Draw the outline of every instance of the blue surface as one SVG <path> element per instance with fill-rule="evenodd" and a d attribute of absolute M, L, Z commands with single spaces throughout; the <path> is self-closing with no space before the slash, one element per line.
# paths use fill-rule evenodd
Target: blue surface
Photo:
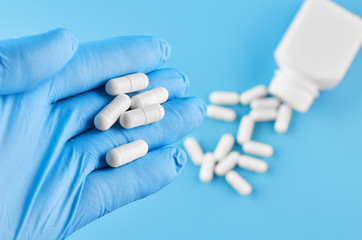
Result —
<path fill-rule="evenodd" d="M 179 178 L 160 192 L 143 200 L 131 204 L 116 211 L 78 231 L 68 239 L 282 239 L 362 239 L 362 159 L 361 155 L 362 141 L 362 53 L 360 51 L 343 81 L 336 89 L 323 93 L 307 114 L 294 113 L 289 131 L 282 136 L 274 132 L 271 123 L 258 123 L 253 136 L 255 140 L 269 143 L 275 147 L 275 155 L 266 161 L 270 164 L 270 171 L 264 175 L 238 170 L 254 187 L 253 195 L 241 198 L 221 177 L 208 184 L 201 183 L 198 179 L 198 168 L 190 161 Z M 166 66 L 174 66 L 184 71 L 191 79 L 190 95 L 197 95 L 207 100 L 208 94 L 215 90 L 231 90 L 241 92 L 260 83 L 268 84 L 276 67 L 273 57 L 273 52 L 290 21 L 302 2 L 301 0 L 227 1 L 159 1 L 136 0 L 124 2 L 107 0 L 99 1 L 0 1 L 0 38 L 37 33 L 57 27 L 69 28 L 82 42 L 120 35 L 131 35 L 138 34 L 159 36 L 169 41 L 173 47 L 172 57 Z M 206 151 L 212 151 L 221 135 L 227 133 L 236 134 L 238 122 L 226 123 L 206 119 L 200 128 L 193 133 Z M 335 1 L 362 17 L 362 2 L 358 0 Z M 239 117 L 248 112 L 247 107 L 236 107 Z"/>

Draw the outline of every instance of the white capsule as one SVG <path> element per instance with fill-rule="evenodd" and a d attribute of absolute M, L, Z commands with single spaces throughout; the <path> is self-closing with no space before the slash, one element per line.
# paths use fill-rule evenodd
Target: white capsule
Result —
<path fill-rule="evenodd" d="M 237 163 L 240 168 L 241 168 L 256 172 L 261 173 L 263 173 L 267 171 L 268 169 L 268 164 L 264 161 L 250 156 L 244 155 L 242 155 L 238 158 Z"/>
<path fill-rule="evenodd" d="M 215 170 L 215 174 L 219 176 L 223 176 L 224 175 L 229 171 L 235 167 L 240 156 L 240 155 L 238 152 L 234 151 L 230 153 L 225 157 L 225 158 L 216 165 Z"/>
<path fill-rule="evenodd" d="M 240 122 L 239 128 L 237 136 L 237 142 L 241 145 L 245 142 L 250 140 L 253 132 L 255 123 L 253 119 L 248 115 L 247 115 L 243 117 L 242 118 Z"/>
<path fill-rule="evenodd" d="M 109 166 L 114 167 L 118 167 L 126 164 L 141 157 L 142 157 L 147 154 L 148 150 L 148 146 L 146 142 L 142 140 L 138 140 L 122 145 L 109 151 L 106 156 L 106 161 Z"/>
<path fill-rule="evenodd" d="M 276 98 L 272 97 L 268 98 L 258 98 L 251 101 L 250 106 L 252 109 L 263 108 L 277 108 L 280 104 L 280 100 Z"/>
<path fill-rule="evenodd" d="M 250 113 L 251 118 L 256 122 L 272 121 L 276 119 L 277 115 L 278 112 L 276 108 L 256 108 L 258 109 L 253 109 Z"/>
<path fill-rule="evenodd" d="M 121 93 L 128 93 L 137 91 L 145 89 L 148 85 L 149 81 L 147 75 L 143 73 L 134 73 L 136 74 L 132 74 L 116 78 L 110 79 L 106 84 L 105 88 L 107 93 L 111 95 L 117 95 Z"/>
<path fill-rule="evenodd" d="M 109 129 L 117 120 L 120 116 L 120 115 L 126 111 L 127 111 L 130 106 L 131 101 L 129 97 L 125 94 L 121 94 L 116 97 L 97 114 L 94 119 L 94 123 L 97 129 L 104 131 L 105 130 Z"/>
<path fill-rule="evenodd" d="M 226 180 L 239 194 L 244 195 L 248 195 L 252 192 L 252 188 L 250 184 L 236 172 L 235 171 L 231 171 L 227 173 L 225 177 Z"/>
<path fill-rule="evenodd" d="M 131 107 L 132 109 L 144 107 L 144 106 L 154 104 L 159 104 L 163 103 L 167 101 L 169 95 L 167 89 L 163 87 L 158 87 L 153 89 L 152 89 L 133 96 L 131 99 Z"/>
<path fill-rule="evenodd" d="M 239 94 L 235 92 L 212 92 L 209 97 L 210 102 L 215 104 L 226 105 L 235 105 L 239 103 Z"/>
<path fill-rule="evenodd" d="M 234 137 L 230 134 L 224 134 L 220 139 L 215 149 L 214 154 L 216 161 L 219 161 L 223 158 L 229 153 L 233 146 L 235 142 L 235 141 Z"/>
<path fill-rule="evenodd" d="M 286 132 L 289 126 L 290 121 L 292 113 L 292 109 L 288 106 L 286 104 L 282 104 L 279 108 L 278 112 L 274 126 L 275 131 L 279 133 L 283 133 Z"/>
<path fill-rule="evenodd" d="M 246 91 L 240 95 L 239 99 L 242 104 L 246 105 L 250 103 L 253 99 L 264 97 L 267 95 L 267 90 L 266 86 L 262 85 L 259 85 L 255 87 Z"/>
<path fill-rule="evenodd" d="M 185 138 L 184 145 L 185 149 L 193 162 L 196 165 L 201 165 L 201 164 L 204 154 L 198 142 L 195 138 L 190 137 L 186 139 Z"/>
<path fill-rule="evenodd" d="M 236 112 L 231 109 L 226 108 L 218 106 L 210 105 L 207 108 L 207 113 L 206 113 L 209 118 L 212 118 L 225 121 L 234 121 L 236 117 Z"/>
<path fill-rule="evenodd" d="M 215 163 L 216 163 L 215 159 L 212 153 L 206 153 L 203 158 L 200 169 L 199 176 L 200 180 L 203 182 L 209 182 L 213 179 Z"/>
<path fill-rule="evenodd" d="M 120 119 L 120 123 L 122 127 L 129 129 L 148 124 L 158 121 L 162 119 L 165 113 L 164 109 L 161 105 L 157 104 L 154 104 L 128 111 L 121 115 Z"/>
<path fill-rule="evenodd" d="M 269 145 L 262 143 L 254 141 L 246 141 L 242 146 L 244 152 L 247 153 L 258 156 L 264 157 L 268 157 L 272 156 L 274 151 L 273 148 Z"/>

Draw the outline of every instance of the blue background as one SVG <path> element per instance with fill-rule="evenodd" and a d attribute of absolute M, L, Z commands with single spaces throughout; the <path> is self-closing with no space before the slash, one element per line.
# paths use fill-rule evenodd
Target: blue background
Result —
<path fill-rule="evenodd" d="M 270 170 L 264 175 L 238 170 L 253 186 L 253 194 L 247 197 L 240 196 L 220 177 L 207 184 L 198 181 L 198 169 L 190 160 L 179 178 L 161 191 L 147 198 L 124 207 L 83 228 L 68 238 L 72 240 L 81 239 L 362 239 L 362 93 L 362 54 L 360 51 L 342 83 L 334 90 L 323 92 L 307 114 L 294 113 L 289 131 L 282 135 L 274 133 L 272 123 L 258 123 L 253 136 L 255 140 L 271 144 L 275 149 L 275 156 L 265 160 L 270 164 Z M 261 83 L 268 84 L 276 67 L 273 57 L 273 52 L 289 23 L 301 4 L 302 0 L 214 1 L 184 0 L 180 1 L 144 0 L 120 1 L 105 0 L 99 1 L 47 1 L 43 0 L 27 1 L 0 1 L 0 38 L 32 34 L 58 27 L 68 28 L 83 42 L 120 35 L 154 35 L 168 40 L 173 48 L 173 54 L 166 66 L 178 67 L 191 78 L 190 95 L 197 95 L 207 100 L 209 92 L 216 90 L 236 91 L 241 92 Z M 228 123 L 207 119 L 192 135 L 199 140 L 205 151 L 213 151 L 218 139 L 225 133 L 236 134 L 238 122 Z M 335 1 L 362 17 L 362 2 L 358 0 Z M 249 111 L 247 107 L 237 106 L 238 118 Z"/>

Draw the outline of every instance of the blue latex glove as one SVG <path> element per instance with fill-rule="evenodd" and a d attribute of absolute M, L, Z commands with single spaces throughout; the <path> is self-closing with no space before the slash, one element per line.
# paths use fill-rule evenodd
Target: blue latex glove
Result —
<path fill-rule="evenodd" d="M 180 172 L 186 161 L 186 155 L 182 150 L 172 147 L 163 147 L 176 141 L 197 127 L 201 122 L 205 114 L 205 103 L 197 98 L 182 98 L 189 85 L 187 78 L 177 70 L 169 69 L 155 70 L 170 56 L 170 48 L 167 42 L 153 37 L 122 37 L 78 45 L 77 40 L 66 30 L 58 29 L 41 35 L 0 41 L 0 239 L 62 239 L 94 220 L 126 204 L 149 195 L 159 190 L 173 180 Z M 93 124 L 93 118 L 112 98 L 105 93 L 104 84 L 108 79 L 136 72 L 148 73 L 151 88 L 162 86 L 168 89 L 171 99 L 163 104 L 166 116 L 159 122 L 129 130 L 116 126 L 105 132 L 98 131 Z M 105 160 L 105 153 L 115 147 L 129 142 L 135 139 L 143 139 L 148 143 L 150 151 L 146 156 L 122 167 L 113 169 L 107 167 Z"/>

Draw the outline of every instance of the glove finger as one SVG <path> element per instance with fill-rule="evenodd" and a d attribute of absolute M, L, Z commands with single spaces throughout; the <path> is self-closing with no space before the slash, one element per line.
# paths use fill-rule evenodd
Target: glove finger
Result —
<path fill-rule="evenodd" d="M 141 199 L 158 191 L 168 184 L 177 177 L 185 164 L 187 159 L 185 152 L 182 149 L 168 147 L 151 151 L 145 156 L 128 164 L 118 168 L 109 168 L 95 171 L 90 174 L 86 178 L 75 217 L 68 234 L 73 233 L 78 229 L 120 207 L 134 201 Z"/>
<path fill-rule="evenodd" d="M 0 41 L 0 94 L 11 94 L 23 92 L 32 88 L 51 75 L 62 68 L 73 56 L 78 46 L 78 42 L 66 29 L 57 29 L 46 33 L 19 38 L 14 38 Z"/>
<path fill-rule="evenodd" d="M 65 154 L 72 156 L 72 161 L 78 161 L 74 163 L 86 175 L 94 170 L 107 167 L 105 156 L 108 151 L 116 147 L 141 138 L 147 142 L 150 150 L 156 149 L 170 144 L 175 142 L 183 137 L 200 125 L 205 115 L 206 109 L 206 105 L 204 101 L 198 98 L 181 98 L 170 101 L 163 104 L 165 111 L 165 115 L 162 120 L 151 124 L 131 129 L 125 129 L 118 125 L 106 131 L 102 132 L 95 129 L 92 129 L 68 141 L 65 147 Z"/>
<path fill-rule="evenodd" d="M 81 44 L 77 52 L 74 57 L 53 81 L 52 93 L 49 96 L 49 101 L 53 103 L 62 99 L 76 95 L 96 88 L 100 86 L 110 79 L 116 77 L 137 72 L 142 72 L 147 73 L 153 71 L 165 62 L 168 58 L 170 54 L 170 45 L 165 41 L 154 37 L 136 36 L 131 37 L 120 37 L 89 43 Z"/>
<path fill-rule="evenodd" d="M 103 88 L 103 87 L 61 101 L 55 104 L 56 109 L 55 114 L 59 120 L 64 123 L 64 119 L 70 119 L 63 130 L 67 135 L 64 136 L 67 140 L 76 136 L 94 127 L 94 123 L 93 123 L 95 115 L 107 104 L 115 97 L 107 95 Z M 183 97 L 189 86 L 189 80 L 184 74 L 174 69 L 159 69 L 161 70 L 156 70 L 148 74 L 150 81 L 149 86 L 144 91 L 162 86 L 168 90 L 169 94 L 169 100 L 177 98 Z M 119 124 L 117 121 L 115 124 Z"/>

